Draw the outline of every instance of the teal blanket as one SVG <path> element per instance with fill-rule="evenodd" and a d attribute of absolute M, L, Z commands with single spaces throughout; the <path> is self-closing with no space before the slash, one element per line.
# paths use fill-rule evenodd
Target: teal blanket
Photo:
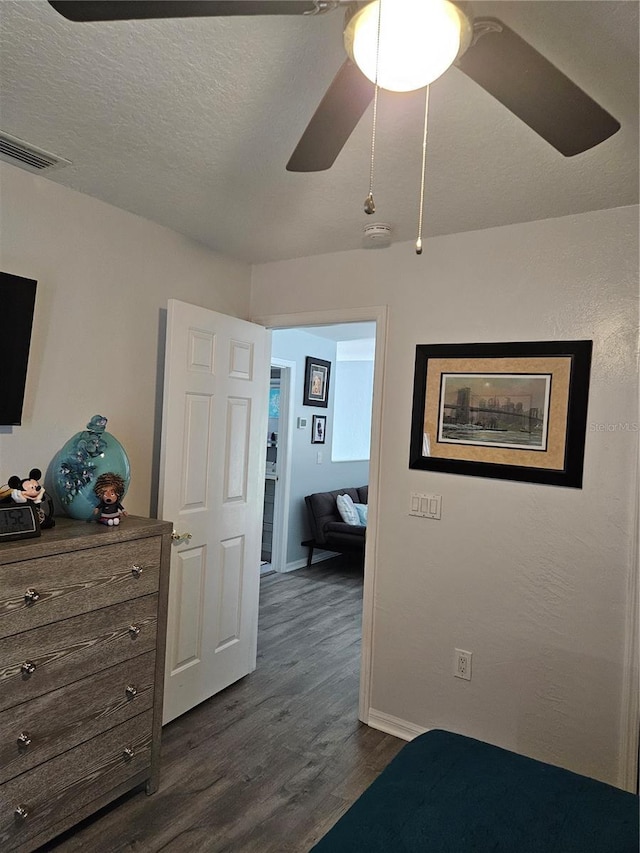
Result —
<path fill-rule="evenodd" d="M 639 797 L 600 782 L 457 734 L 433 729 L 406 745 L 380 776 L 315 847 L 312 853 L 639 853 Z"/>

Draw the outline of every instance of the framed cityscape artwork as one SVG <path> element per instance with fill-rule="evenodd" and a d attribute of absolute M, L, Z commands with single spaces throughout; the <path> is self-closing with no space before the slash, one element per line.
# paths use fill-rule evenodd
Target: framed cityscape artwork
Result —
<path fill-rule="evenodd" d="M 416 351 L 409 468 L 582 488 L 582 480 L 592 340 L 581 341 L 418 345 Z"/>

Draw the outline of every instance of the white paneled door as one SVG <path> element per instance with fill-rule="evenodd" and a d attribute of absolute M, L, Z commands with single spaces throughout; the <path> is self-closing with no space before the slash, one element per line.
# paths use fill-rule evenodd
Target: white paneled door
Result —
<path fill-rule="evenodd" d="M 159 506 L 162 519 L 172 520 L 178 537 L 172 546 L 163 722 L 172 720 L 255 669 L 259 589 L 259 579 L 270 358 L 270 335 L 263 327 L 175 300 L 168 300 Z"/>

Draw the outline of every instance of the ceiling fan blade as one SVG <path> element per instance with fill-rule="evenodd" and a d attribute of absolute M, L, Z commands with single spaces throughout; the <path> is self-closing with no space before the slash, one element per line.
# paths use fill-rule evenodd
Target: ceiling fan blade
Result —
<path fill-rule="evenodd" d="M 302 172 L 321 171 L 330 168 L 366 110 L 374 95 L 374 86 L 351 61 L 347 58 L 336 75 L 305 130 L 286 167 L 287 171 Z"/>
<path fill-rule="evenodd" d="M 312 0 L 158 0 L 78 0 L 49 0 L 51 6 L 67 19 L 78 22 L 173 18 L 216 16 L 292 15 L 313 14 L 319 11 L 326 11 L 333 7 L 330 3 L 320 5 Z"/>
<path fill-rule="evenodd" d="M 457 62 L 457 66 L 566 157 L 586 151 L 613 135 L 620 127 L 620 123 L 535 49 L 501 21 L 491 18 L 474 20 L 474 42 Z"/>

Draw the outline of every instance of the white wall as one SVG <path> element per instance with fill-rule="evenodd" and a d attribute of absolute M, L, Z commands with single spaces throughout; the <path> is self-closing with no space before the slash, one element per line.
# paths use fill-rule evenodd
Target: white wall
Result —
<path fill-rule="evenodd" d="M 295 362 L 296 385 L 292 390 L 294 402 L 294 421 L 291 433 L 292 453 L 289 510 L 289 522 L 286 562 L 290 564 L 306 559 L 308 551 L 299 544 L 310 536 L 304 496 L 316 492 L 368 484 L 368 461 L 342 462 L 331 462 L 335 381 L 336 342 L 302 330 L 275 330 L 272 336 L 272 357 Z M 323 408 L 302 405 L 306 355 L 331 361 L 328 408 Z M 314 414 L 327 416 L 325 444 L 311 444 L 312 419 Z M 297 417 L 306 417 L 308 426 L 304 429 L 296 429 Z M 323 455 L 321 464 L 316 463 L 318 451 Z"/>
<path fill-rule="evenodd" d="M 382 426 L 380 506 L 373 639 L 372 708 L 422 727 L 445 726 L 616 784 L 622 777 L 624 658 L 627 626 L 627 586 L 633 563 L 632 544 L 638 432 L 590 428 L 587 434 L 584 486 L 581 490 L 408 470 L 408 454 L 415 347 L 417 343 L 594 339 L 594 350 L 588 420 L 590 424 L 638 423 L 638 208 L 625 208 L 431 239 L 419 258 L 409 243 L 383 250 L 346 252 L 254 267 L 251 315 L 260 316 L 380 304 L 389 306 Z M 409 493 L 415 489 L 443 495 L 442 521 L 408 517 Z M 474 652 L 472 682 L 452 677 L 454 646 Z"/>
<path fill-rule="evenodd" d="M 158 437 L 158 374 L 159 332 L 168 297 L 173 297 L 242 318 L 248 315 L 250 268 L 245 264 L 229 260 L 161 226 L 17 168 L 0 163 L 0 270 L 39 280 L 22 427 L 0 428 L 0 481 L 5 483 L 11 474 L 25 475 L 32 466 L 46 470 L 55 454 L 70 436 L 85 426 L 91 416 L 98 413 L 109 418 L 107 427 L 123 444 L 131 460 L 132 482 L 125 504 L 130 513 L 148 515 L 154 490 L 154 442 Z"/>

